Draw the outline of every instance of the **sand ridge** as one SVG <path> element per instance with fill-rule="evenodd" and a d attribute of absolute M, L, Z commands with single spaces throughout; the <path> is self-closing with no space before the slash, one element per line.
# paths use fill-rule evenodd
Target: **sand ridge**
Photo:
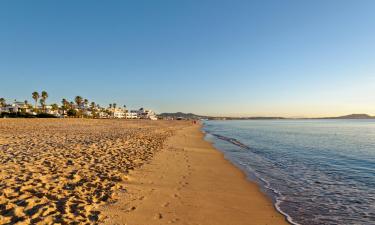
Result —
<path fill-rule="evenodd" d="M 151 159 L 156 151 L 160 149 L 165 141 L 181 123 L 141 121 L 101 120 L 69 119 L 2 119 L 0 123 L 0 224 L 13 224 L 18 223 L 31 224 L 50 224 L 54 223 L 67 224 L 90 224 L 100 222 L 103 218 L 101 214 L 97 209 L 99 205 L 116 199 L 116 193 L 127 190 L 123 182 L 129 171 L 140 166 Z"/>

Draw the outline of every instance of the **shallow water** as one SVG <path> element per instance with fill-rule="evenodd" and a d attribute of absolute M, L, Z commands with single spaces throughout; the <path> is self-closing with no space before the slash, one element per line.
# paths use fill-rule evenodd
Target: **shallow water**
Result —
<path fill-rule="evenodd" d="M 250 177 L 258 182 L 266 193 L 274 200 L 276 208 L 287 216 L 290 223 L 308 225 L 339 224 L 348 224 L 375 225 L 375 120 L 250 120 L 248 121 L 206 121 L 203 128 L 207 133 L 207 139 L 211 140 L 231 161 L 243 169 Z"/>

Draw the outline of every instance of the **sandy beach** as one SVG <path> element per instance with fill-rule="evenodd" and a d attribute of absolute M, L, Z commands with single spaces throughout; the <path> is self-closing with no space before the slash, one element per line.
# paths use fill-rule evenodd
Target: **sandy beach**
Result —
<path fill-rule="evenodd" d="M 193 125 L 189 122 L 165 121 L 142 121 L 75 119 L 1 119 L 0 124 L 0 224 L 126 224 L 130 225 L 163 224 L 173 223 L 178 224 L 206 225 L 213 224 L 287 224 L 283 216 L 276 212 L 270 200 L 266 198 L 257 185 L 247 180 L 245 175 L 224 158 L 222 154 L 205 141 L 199 125 Z"/>
<path fill-rule="evenodd" d="M 148 164 L 144 165 L 140 170 L 131 171 L 124 182 L 127 187 L 127 191 L 120 194 L 119 199 L 115 204 L 105 205 L 101 210 L 106 217 L 105 224 L 121 224 L 134 225 L 155 224 L 224 225 L 246 225 L 271 225 L 288 224 L 283 216 L 275 210 L 270 200 L 261 192 L 256 184 L 248 181 L 243 173 L 224 158 L 222 153 L 213 148 L 212 144 L 205 141 L 199 125 L 182 128 L 173 136 L 168 139 L 164 149 L 156 154 L 155 158 Z"/>
<path fill-rule="evenodd" d="M 103 218 L 102 214 L 97 210 L 100 205 L 115 200 L 117 191 L 127 189 L 121 182 L 129 171 L 138 167 L 152 158 L 155 152 L 162 148 L 163 143 L 181 123 L 142 121 L 106 120 L 66 119 L 0 119 L 0 224 L 14 224 L 18 223 L 27 224 L 85 224 L 99 223 Z"/>

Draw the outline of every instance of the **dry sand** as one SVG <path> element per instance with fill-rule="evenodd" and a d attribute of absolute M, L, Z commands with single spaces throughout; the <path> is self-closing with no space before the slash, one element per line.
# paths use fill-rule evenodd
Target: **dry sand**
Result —
<path fill-rule="evenodd" d="M 184 123 L 142 121 L 105 120 L 65 119 L 0 119 L 0 224 L 93 224 L 101 222 L 103 218 L 101 213 L 97 209 L 102 204 L 116 199 L 116 193 L 126 189 L 126 183 L 121 182 L 129 171 L 138 167 L 152 158 L 155 152 L 162 148 L 162 144 L 169 135 Z"/>
<path fill-rule="evenodd" d="M 245 175 L 223 158 L 223 155 L 204 140 L 199 126 L 187 122 L 65 119 L 0 119 L 0 224 L 95 224 L 99 223 L 114 224 L 144 225 L 173 223 L 198 225 L 223 224 L 229 225 L 240 224 L 269 225 L 287 224 L 282 216 L 275 211 L 272 205 L 255 184 L 247 181 Z"/>
<path fill-rule="evenodd" d="M 141 168 L 128 174 L 124 183 L 126 190 L 119 194 L 119 200 L 114 204 L 105 205 L 101 210 L 106 218 L 105 224 L 149 225 L 167 224 L 218 225 L 234 225 L 238 224 L 249 225 L 271 225 L 288 224 L 283 216 L 275 210 L 270 200 L 261 192 L 256 184 L 248 181 L 243 173 L 226 160 L 221 153 L 213 148 L 211 144 L 203 140 L 203 135 L 198 126 L 190 126 L 184 128 L 168 140 L 164 149 L 156 154 L 150 164 L 146 164 Z"/>

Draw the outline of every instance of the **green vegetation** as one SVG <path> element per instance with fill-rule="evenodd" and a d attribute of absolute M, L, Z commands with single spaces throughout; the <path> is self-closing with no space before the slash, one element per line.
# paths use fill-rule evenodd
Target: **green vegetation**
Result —
<path fill-rule="evenodd" d="M 14 100 L 14 103 L 7 103 L 5 98 L 0 98 L 0 117 L 11 117 L 34 118 L 49 118 L 54 117 L 59 118 L 63 117 L 84 118 L 126 118 L 127 109 L 124 104 L 124 108 L 118 107 L 116 103 L 112 103 L 106 108 L 101 107 L 93 101 L 90 102 L 89 99 L 77 95 L 72 102 L 65 98 L 62 99 L 60 105 L 55 103 L 46 104 L 49 97 L 48 91 L 34 91 L 30 94 L 35 103 L 32 106 L 27 100 L 21 101 Z"/>

